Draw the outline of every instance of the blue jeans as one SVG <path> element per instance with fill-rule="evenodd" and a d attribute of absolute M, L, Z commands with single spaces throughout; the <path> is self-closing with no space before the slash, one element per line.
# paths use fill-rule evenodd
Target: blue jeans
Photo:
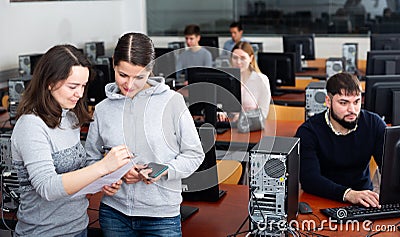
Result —
<path fill-rule="evenodd" d="M 76 237 L 87 237 L 87 229 L 83 230 L 82 232 L 75 236 Z"/>
<path fill-rule="evenodd" d="M 182 237 L 180 215 L 173 217 L 167 217 L 163 218 L 157 217 L 135 217 L 128 216 L 102 203 L 100 205 L 99 217 L 99 221 L 104 237 L 166 237 Z"/>

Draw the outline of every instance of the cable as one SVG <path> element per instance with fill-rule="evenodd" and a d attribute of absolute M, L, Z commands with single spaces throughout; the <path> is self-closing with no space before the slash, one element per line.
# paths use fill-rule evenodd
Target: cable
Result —
<path fill-rule="evenodd" d="M 5 209 L 4 202 L 4 197 L 2 197 L 3 200 L 1 202 L 1 215 L 2 221 L 5 227 L 10 231 L 11 231 L 11 235 L 14 231 L 14 230 L 8 226 L 5 220 L 4 215 L 4 207 Z M 3 177 L 5 170 L 4 168 L 1 174 L 0 180 L 0 184 L 2 188 L 3 186 Z M 3 191 L 3 188 L 2 189 Z"/>
<path fill-rule="evenodd" d="M 100 220 L 98 218 L 88 224 L 88 228 L 89 227 L 98 221 Z"/>
<path fill-rule="evenodd" d="M 258 222 L 253 219 L 252 216 L 253 212 L 250 210 L 251 202 L 252 198 L 253 198 L 254 201 L 260 212 L 264 224 L 267 225 L 266 220 L 262 211 L 260 210 L 262 210 L 258 203 L 257 199 L 254 193 L 254 191 L 255 187 L 251 187 L 253 188 L 250 188 L 250 193 L 252 197 L 249 201 L 248 207 L 248 211 L 250 219 L 253 223 L 257 223 L 258 225 Z M 252 210 L 254 211 L 254 209 Z"/>
<path fill-rule="evenodd" d="M 372 235 L 368 235 L 367 233 L 366 237 L 371 237 L 379 234 L 386 231 L 383 230 L 380 230 L 376 232 L 371 234 Z M 400 225 L 400 221 L 396 223 L 393 225 L 396 226 Z"/>

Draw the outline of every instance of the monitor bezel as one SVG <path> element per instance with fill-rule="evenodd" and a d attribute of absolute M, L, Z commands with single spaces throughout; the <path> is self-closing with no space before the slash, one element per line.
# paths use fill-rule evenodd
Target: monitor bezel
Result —
<path fill-rule="evenodd" d="M 277 94 L 278 86 L 295 86 L 296 82 L 296 74 L 295 76 L 296 69 L 295 60 L 296 54 L 294 53 L 280 53 L 268 52 L 258 53 L 257 62 L 259 67 L 262 73 L 264 73 L 268 77 L 270 85 L 271 94 L 273 95 Z M 290 68 L 286 68 L 286 70 L 282 70 L 279 72 L 284 72 L 289 77 L 282 83 L 277 83 L 277 66 L 271 68 L 271 63 L 268 62 L 274 61 L 274 66 L 278 59 L 285 60 L 290 60 Z"/>
<path fill-rule="evenodd" d="M 377 113 L 381 116 L 385 116 L 385 122 L 390 124 L 393 120 L 393 97 L 389 95 L 386 96 L 386 100 L 380 103 L 380 107 L 376 105 L 377 101 L 377 96 L 378 89 L 385 89 L 385 93 L 394 94 L 389 92 L 391 92 L 400 90 L 400 75 L 374 75 L 370 76 L 367 76 L 366 79 L 365 91 L 364 108 L 369 111 Z M 388 114 L 382 114 L 377 112 L 379 112 L 383 110 Z M 379 110 L 376 108 L 379 107 Z"/>
<path fill-rule="evenodd" d="M 372 50 L 374 51 L 367 51 L 367 56 L 366 75 L 388 75 L 390 74 L 386 74 L 378 73 L 376 67 L 376 61 L 379 60 L 387 60 L 394 59 L 396 62 L 396 64 L 400 64 L 400 50 Z M 400 65 L 396 66 L 396 71 L 399 71 L 392 75 L 395 75 L 400 74 Z"/>
<path fill-rule="evenodd" d="M 379 200 L 380 204 L 392 204 L 399 203 L 400 199 L 400 179 L 399 175 L 400 171 L 400 126 L 394 126 L 385 128 L 384 143 L 382 161 L 382 169 L 380 189 L 380 195 Z"/>

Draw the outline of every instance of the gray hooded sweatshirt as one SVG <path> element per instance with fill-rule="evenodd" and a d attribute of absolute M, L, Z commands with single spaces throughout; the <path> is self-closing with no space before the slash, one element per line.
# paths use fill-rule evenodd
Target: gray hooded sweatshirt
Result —
<path fill-rule="evenodd" d="M 150 162 L 157 162 L 168 166 L 168 174 L 155 183 L 148 185 L 143 182 L 132 184 L 123 183 L 120 190 L 113 196 L 104 196 L 101 202 L 129 216 L 173 217 L 179 215 L 180 211 L 181 195 L 181 179 L 190 176 L 200 165 L 204 158 L 204 154 L 199 137 L 192 118 L 181 94 L 173 91 L 165 84 L 163 78 L 149 78 L 147 82 L 152 86 L 140 92 L 131 99 L 119 93 L 119 87 L 114 83 L 106 85 L 106 92 L 107 98 L 101 102 L 95 107 L 94 120 L 90 125 L 88 135 L 85 146 L 89 160 L 98 160 L 102 158 L 101 149 L 102 145 L 116 146 L 125 143 L 135 155 L 134 162 L 141 164 L 146 164 Z"/>

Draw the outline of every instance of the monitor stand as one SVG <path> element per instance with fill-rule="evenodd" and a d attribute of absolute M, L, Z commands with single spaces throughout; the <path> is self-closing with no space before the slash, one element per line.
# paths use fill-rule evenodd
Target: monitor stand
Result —
<path fill-rule="evenodd" d="M 301 63 L 300 71 L 304 72 L 305 71 L 318 71 L 319 68 L 317 67 L 308 67 L 308 64 L 306 60 L 302 60 Z"/>
<path fill-rule="evenodd" d="M 180 209 L 181 220 L 182 222 L 184 221 L 193 215 L 197 212 L 198 212 L 199 208 L 197 207 L 182 205 L 181 204 Z"/>
<path fill-rule="evenodd" d="M 180 206 L 180 210 L 181 220 L 182 222 L 186 220 L 199 211 L 199 209 L 198 207 L 183 205 Z M 224 196 L 227 192 L 224 190 L 219 190 L 219 199 Z"/>

